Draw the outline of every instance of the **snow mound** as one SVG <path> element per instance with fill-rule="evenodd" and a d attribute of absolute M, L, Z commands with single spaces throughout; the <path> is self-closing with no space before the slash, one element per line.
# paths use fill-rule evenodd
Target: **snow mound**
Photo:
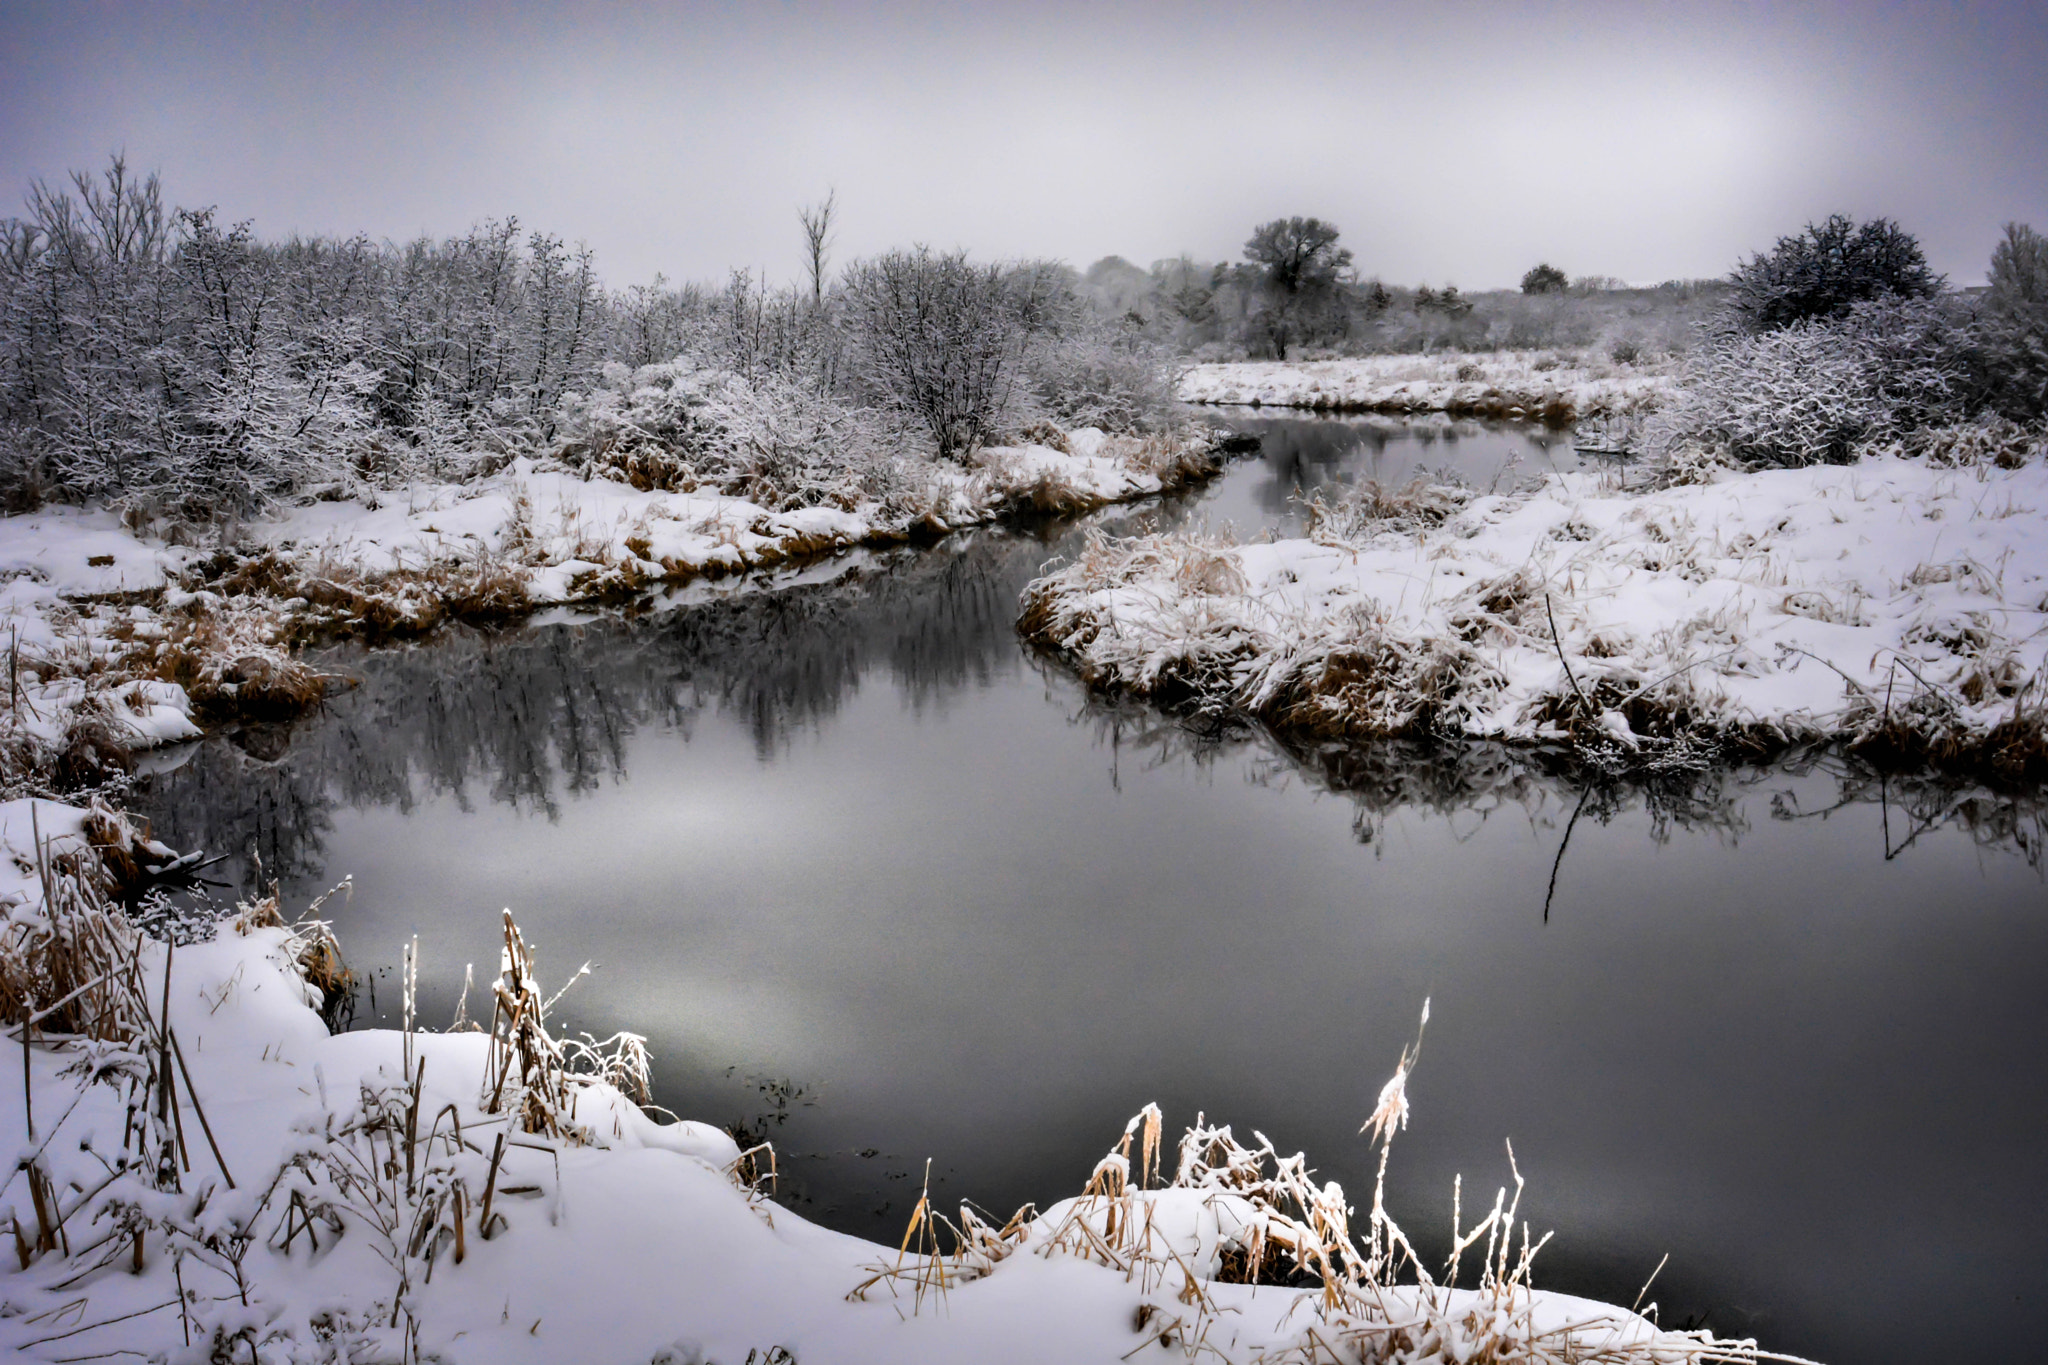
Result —
<path fill-rule="evenodd" d="M 1637 366 L 1614 363 L 1602 357 L 1536 352 L 1393 355 L 1317 361 L 1198 364 L 1185 371 L 1178 384 L 1179 398 L 1190 403 L 1265 406 L 1335 411 L 1444 412 L 1461 416 L 1539 419 L 1560 422 L 1597 417 L 1620 417 L 1657 406 L 1672 392 L 1675 372 L 1669 364 Z"/>
<path fill-rule="evenodd" d="M 1755 752 L 1819 741 L 1878 746 L 1938 765 L 1978 766 L 2017 781 L 2041 771 L 2048 685 L 2048 543 L 2039 532 L 2048 501 L 2048 466 L 1945 468 L 1876 456 L 1858 464 L 1723 475 L 1713 483 L 1631 494 L 1596 472 L 1553 475 L 1534 492 L 1503 497 L 1421 488 L 1322 513 L 1311 538 L 1234 546 L 1185 534 L 1093 543 L 1077 561 L 1028 587 L 1022 626 L 1031 638 L 1065 651 L 1091 682 L 1145 694 L 1190 694 L 1308 733 L 1357 737 L 1432 733 L 1649 751 L 1704 744 Z"/>

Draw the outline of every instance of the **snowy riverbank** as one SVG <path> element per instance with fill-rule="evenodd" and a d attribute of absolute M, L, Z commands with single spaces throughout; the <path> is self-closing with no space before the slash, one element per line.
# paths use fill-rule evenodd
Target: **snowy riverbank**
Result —
<path fill-rule="evenodd" d="M 1608 473 L 1553 474 L 1533 491 L 1503 496 L 1440 488 L 1373 490 L 1320 516 L 1313 538 L 1236 545 L 1184 534 L 1094 543 L 1076 562 L 1031 585 L 1023 625 L 1031 639 L 1065 653 L 1094 685 L 1234 708 L 1308 736 L 1444 734 L 1561 744 L 1622 764 L 1829 742 L 1900 759 L 2034 782 L 2048 770 L 2048 547 L 2039 530 L 2048 501 L 2048 461 L 1952 468 L 1876 455 L 1853 465 L 1717 475 L 1713 483 L 1625 493 Z"/>
<path fill-rule="evenodd" d="M 1445 412 L 1455 416 L 1538 419 L 1555 422 L 1618 417 L 1652 408 L 1667 397 L 1675 384 L 1676 362 L 1667 359 L 1624 364 L 1593 352 L 1507 352 L 1481 353 L 1446 352 L 1421 355 L 1386 355 L 1315 361 L 1218 363 L 1192 366 L 1181 375 L 1177 392 L 1184 402 L 1219 405 L 1253 405 L 1333 411 L 1406 413 Z"/>
<path fill-rule="evenodd" d="M 1314 1181 L 1301 1160 L 1201 1127 L 1171 1150 L 1149 1106 L 1086 1180 L 1086 1193 L 1000 1227 L 921 1208 L 904 1251 L 828 1232 L 767 1201 L 758 1187 L 770 1161 L 705 1124 L 653 1121 L 624 1093 L 644 1081 L 644 1058 L 630 1034 L 592 1044 L 550 1037 L 536 966 L 510 923 L 500 979 L 469 1002 L 486 1029 L 327 1031 L 316 1008 L 340 970 L 323 927 L 282 923 L 273 904 L 246 906 L 209 939 L 170 949 L 131 930 L 101 889 L 129 837 L 117 821 L 47 801 L 0 803 L 0 985 L 10 1018 L 38 1020 L 20 1055 L 29 1080 L 0 1099 L 0 1139 L 21 1156 L 0 1197 L 17 1239 L 1 1285 L 0 1340 L 32 1360 L 136 1357 L 172 1361 L 722 1362 L 1117 1361 L 1146 1346 L 1194 1359 L 1456 1359 L 1652 1361 L 1750 1357 L 1702 1339 L 1659 1332 L 1626 1310 L 1531 1290 L 1511 1202 L 1479 1214 L 1457 1287 L 1420 1275 L 1375 1199 L 1355 1238 L 1343 1191 Z M 1406 1056 L 1374 1115 L 1376 1138 L 1389 1142 L 1406 1118 Z M 1270 1279 L 1304 1267 L 1321 1289 L 1253 1283 Z"/>
<path fill-rule="evenodd" d="M 547 605 L 625 600 L 661 587 L 809 563 L 865 545 L 887 545 L 1035 512 L 1073 513 L 1157 494 L 1212 473 L 1218 461 L 1206 434 L 1132 439 L 1085 428 L 1039 444 L 984 449 L 968 466 L 931 464 L 925 488 L 890 511 L 875 503 L 777 511 L 719 492 L 645 489 L 522 459 L 475 483 L 434 485 L 290 507 L 239 528 L 232 548 L 169 542 L 134 532 L 113 512 L 57 507 L 0 520 L 0 640 L 9 652 L 6 707 L 0 726 L 0 781 L 56 775 L 59 786 L 87 782 L 121 764 L 123 752 L 192 736 L 194 713 L 290 712 L 316 700 L 330 683 L 293 658 L 291 644 L 317 634 L 415 635 L 446 619 L 502 619 Z"/>

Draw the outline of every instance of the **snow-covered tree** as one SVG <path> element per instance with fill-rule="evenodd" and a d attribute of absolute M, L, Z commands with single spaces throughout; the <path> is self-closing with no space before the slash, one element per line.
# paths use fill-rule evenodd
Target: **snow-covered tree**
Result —
<path fill-rule="evenodd" d="M 2028 225 L 2011 223 L 1993 254 L 1989 273 L 1990 283 L 1980 324 L 1991 405 L 2016 420 L 2048 418 L 2048 239 Z"/>
<path fill-rule="evenodd" d="M 845 284 L 849 329 L 854 339 L 860 372 L 876 399 L 925 425 L 943 458 L 963 458 L 995 436 L 1015 395 L 1025 339 L 1046 310 L 1049 283 L 1043 272 L 972 263 L 963 252 L 938 253 L 921 247 L 860 261 L 847 272 Z"/>
<path fill-rule="evenodd" d="M 1930 298 L 1940 292 L 1944 281 L 1928 265 L 1916 239 L 1889 218 L 1876 218 L 1860 225 L 1839 213 L 1778 241 L 1771 251 L 1758 254 L 1732 272 L 1731 316 L 1744 328 L 1755 333 L 1779 329 L 1802 321 L 1841 317 L 1856 303 L 1891 295 L 1907 298 Z"/>

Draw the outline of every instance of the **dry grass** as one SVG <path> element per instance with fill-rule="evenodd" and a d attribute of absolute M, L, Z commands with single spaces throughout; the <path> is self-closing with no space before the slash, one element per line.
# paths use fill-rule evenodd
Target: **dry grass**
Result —
<path fill-rule="evenodd" d="M 448 619 L 487 623 L 514 618 L 532 608 L 526 575 L 516 564 L 516 525 L 503 556 L 478 553 L 465 560 L 449 560 L 422 567 L 368 574 L 349 561 L 325 555 L 302 561 L 268 550 L 249 557 L 223 555 L 194 572 L 192 586 L 201 593 L 219 595 L 228 609 L 244 603 L 250 612 L 268 611 L 278 616 L 280 638 L 299 639 L 311 634 L 335 631 L 378 638 L 400 638 L 427 633 Z"/>
<path fill-rule="evenodd" d="M 1723 761 L 1753 761 L 1823 741 L 1887 768 L 1930 767 L 2016 789 L 2048 781 L 2048 695 L 2025 637 L 2009 635 L 1997 608 L 2009 600 L 2003 559 L 1989 565 L 1968 557 L 1918 566 L 1899 585 L 1908 594 L 1935 588 L 1964 601 L 1913 626 L 1878 658 L 1896 657 L 1887 685 L 1850 682 L 1838 711 L 1758 718 L 1728 703 L 1722 677 L 1787 666 L 1764 658 L 1751 614 L 1779 613 L 1853 627 L 1871 626 L 1879 608 L 1860 586 L 1796 589 L 1768 536 L 1716 540 L 1682 515 L 1642 513 L 1619 531 L 1596 532 L 1575 517 L 1549 529 L 1538 559 L 1502 571 L 1482 554 L 1458 559 L 1464 490 L 1416 484 L 1396 491 L 1368 484 L 1343 501 L 1310 503 L 1310 538 L 1320 547 L 1355 554 L 1420 542 L 1420 566 L 1400 604 L 1315 586 L 1303 600 L 1290 593 L 1291 570 L 1248 588 L 1242 566 L 1254 552 L 1193 533 L 1090 539 L 1067 565 L 1026 586 L 1019 632 L 1062 656 L 1090 686 L 1212 719 L 1265 725 L 1294 742 L 1424 740 L 1491 735 L 1525 747 L 1562 750 L 1580 772 L 1661 774 Z M 1765 588 L 1771 605 L 1704 609 L 1651 630 L 1603 621 L 1573 580 L 1573 566 L 1611 564 L 1693 585 L 1728 576 L 1731 558 L 1744 586 Z M 1552 658 L 1555 681 L 1531 686 L 1531 650 Z M 1449 556 L 1461 571 L 1438 578 L 1432 566 Z"/>
<path fill-rule="evenodd" d="M 284 952 L 304 981 L 321 993 L 323 1017 L 333 1029 L 344 1011 L 350 1012 L 359 978 L 347 965 L 330 922 L 319 916 L 327 901 L 338 894 L 348 898 L 353 892 L 352 878 L 347 878 L 314 901 L 297 921 L 287 922 L 281 914 L 279 888 L 275 882 L 257 900 L 239 903 L 233 921 L 236 932 L 246 935 L 259 927 L 287 929 Z"/>
<path fill-rule="evenodd" d="M 1147 434 L 1137 449 L 1124 457 L 1133 468 L 1157 477 L 1165 490 L 1170 491 L 1206 480 L 1222 470 L 1226 453 L 1217 437 L 1207 430 L 1191 431 L 1185 429 Z"/>
<path fill-rule="evenodd" d="M 151 1031 L 151 1015 L 138 965 L 141 937 L 117 906 L 112 893 L 131 876 L 135 833 L 117 814 L 97 805 L 88 816 L 86 841 L 56 844 L 36 831 L 36 871 L 41 896 L 39 904 L 9 907 L 0 920 L 0 1019 L 22 1033 L 24 1050 L 28 1045 L 27 1034 L 64 1035 L 117 1044 L 131 1043 Z"/>
<path fill-rule="evenodd" d="M 1384 532 L 1407 533 L 1439 526 L 1462 510 L 1474 495 L 1467 489 L 1418 477 L 1399 489 L 1390 488 L 1370 479 L 1339 498 L 1326 498 L 1320 490 L 1311 494 L 1306 504 L 1309 537 L 1323 544 L 1350 545 Z"/>
<path fill-rule="evenodd" d="M 1410 1116 L 1405 1085 L 1421 1049 L 1419 1030 L 1362 1129 L 1380 1149 L 1372 1203 L 1362 1232 L 1341 1185 L 1316 1180 L 1303 1155 L 1282 1156 L 1262 1134 L 1248 1147 L 1227 1128 L 1198 1120 L 1181 1136 L 1173 1179 L 1160 1179 L 1163 1119 L 1156 1106 L 1146 1105 L 1092 1172 L 1079 1196 L 1040 1216 L 1028 1205 L 999 1230 L 963 1205 L 958 1223 L 933 1211 L 926 1186 L 895 1260 L 876 1265 L 848 1296 L 862 1300 L 884 1290 L 915 1314 L 1019 1253 L 1087 1260 L 1123 1274 L 1143 1295 L 1132 1325 L 1139 1343 L 1221 1361 L 1241 1327 L 1242 1306 L 1221 1307 L 1216 1284 L 1267 1284 L 1302 1290 L 1280 1327 L 1293 1335 L 1258 1352 L 1259 1361 L 1356 1362 L 1360 1365 L 1408 1365 L 1445 1360 L 1493 1365 L 1679 1365 L 1692 1362 L 1792 1360 L 1702 1331 L 1672 1332 L 1618 1308 L 1565 1322 L 1540 1309 L 1533 1283 L 1533 1263 L 1549 1237 L 1536 1238 L 1518 1214 L 1524 1181 L 1508 1150 L 1514 1193 L 1503 1187 L 1478 1223 L 1463 1227 L 1462 1184 L 1454 1185 L 1450 1253 L 1441 1267 L 1428 1266 L 1385 1206 L 1384 1189 L 1392 1143 Z M 1461 1286 L 1476 1258 L 1476 1283 Z"/>
<path fill-rule="evenodd" d="M 162 1024 L 175 947 L 146 942 L 108 898 L 106 887 L 125 877 L 120 855 L 150 848 L 119 816 L 100 807 L 88 815 L 85 840 L 39 841 L 39 900 L 7 907 L 0 922 L 0 1012 L 23 1042 L 64 1057 L 59 1084 L 31 1086 L 27 1130 L 34 1143 L 8 1180 L 21 1179 L 32 1212 L 12 1227 L 21 1268 L 51 1259 L 59 1286 L 89 1285 L 104 1274 L 177 1268 L 180 1330 L 201 1359 L 234 1360 L 280 1339 L 274 1328 L 251 1324 L 250 1251 L 322 1254 L 339 1238 L 362 1238 L 392 1274 L 388 1292 L 368 1292 L 314 1318 L 311 1335 L 356 1359 L 378 1358 L 397 1331 L 406 1361 L 417 1360 L 416 1292 L 442 1264 L 462 1264 L 475 1243 L 507 1232 L 506 1197 L 536 1193 L 532 1174 L 508 1184 L 507 1147 L 592 1140 L 574 1121 L 574 1090 L 601 1079 L 645 1093 L 648 1058 L 636 1037 L 558 1044 L 541 1026 L 546 1006 L 532 986 L 532 957 L 515 925 L 506 919 L 508 966 L 498 999 L 516 1017 L 494 1032 L 495 1093 L 505 1102 L 505 1118 L 476 1122 L 474 1109 L 429 1101 L 415 1015 L 415 950 L 407 952 L 401 1073 L 358 1082 L 352 1097 L 332 1096 L 315 1068 L 324 1121 L 301 1128 L 297 1148 L 219 1216 L 217 1190 L 241 1188 L 221 1154 L 176 1033 Z M 274 890 L 239 907 L 229 927 L 242 935 L 281 931 L 282 963 L 333 999 L 354 982 L 317 900 L 297 922 L 285 922 Z M 113 1113 L 126 1112 L 118 1153 L 90 1132 L 83 1140 L 109 1172 L 94 1188 L 58 1181 L 50 1144 L 79 1138 L 64 1122 L 102 1085 L 115 1091 Z M 66 1312 L 89 1318 L 89 1294 L 81 1291 Z M 308 1329 L 284 1322 L 284 1339 Z M 224 1001 L 240 972 L 219 987 Z"/>
<path fill-rule="evenodd" d="M 1034 477 L 1008 490 L 1005 499 L 1005 507 L 1011 515 L 1052 516 L 1065 517 L 1079 514 L 1102 504 L 1103 500 L 1080 489 L 1052 469 L 1041 471 Z"/>
<path fill-rule="evenodd" d="M 575 1117 L 577 1093 L 592 1082 L 608 1084 L 643 1106 L 651 1104 L 651 1062 L 642 1035 L 622 1032 L 604 1040 L 555 1038 L 546 1027 L 547 1013 L 564 992 L 590 970 L 587 962 L 554 996 L 544 996 L 539 986 L 534 956 L 508 910 L 504 913 L 500 976 L 493 989 L 494 1003 L 490 1028 L 491 1050 L 483 1085 L 482 1105 L 486 1113 L 512 1113 L 519 1131 L 581 1144 L 592 1141 L 593 1133 Z"/>
<path fill-rule="evenodd" d="M 198 598 L 184 610 L 165 613 L 166 638 L 146 645 L 130 656 L 129 664 L 138 674 L 183 685 L 195 709 L 218 716 L 285 718 L 302 714 L 326 696 L 327 676 L 293 655 L 285 641 L 291 629 L 290 613 L 274 600 L 230 599 L 214 604 Z"/>

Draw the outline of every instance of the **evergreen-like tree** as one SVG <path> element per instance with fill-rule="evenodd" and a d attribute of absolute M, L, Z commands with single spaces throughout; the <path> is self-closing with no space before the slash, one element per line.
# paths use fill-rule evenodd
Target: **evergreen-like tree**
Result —
<path fill-rule="evenodd" d="M 1986 374 L 1989 381 L 1991 405 L 2018 421 L 2048 417 L 2048 239 L 2028 225 L 2011 223 L 1994 252 L 1989 273 L 1990 284 L 1980 324 Z"/>
<path fill-rule="evenodd" d="M 1731 273 L 1735 293 L 1730 305 L 1733 317 L 1746 331 L 1762 332 L 1780 329 L 1801 321 L 1842 317 L 1857 303 L 1889 295 L 1907 298 L 1928 298 L 1938 293 L 1944 282 L 1928 265 L 1916 239 L 1887 217 L 1859 224 L 1839 213 L 1792 236 L 1782 237 L 1770 252 L 1758 254 Z"/>

